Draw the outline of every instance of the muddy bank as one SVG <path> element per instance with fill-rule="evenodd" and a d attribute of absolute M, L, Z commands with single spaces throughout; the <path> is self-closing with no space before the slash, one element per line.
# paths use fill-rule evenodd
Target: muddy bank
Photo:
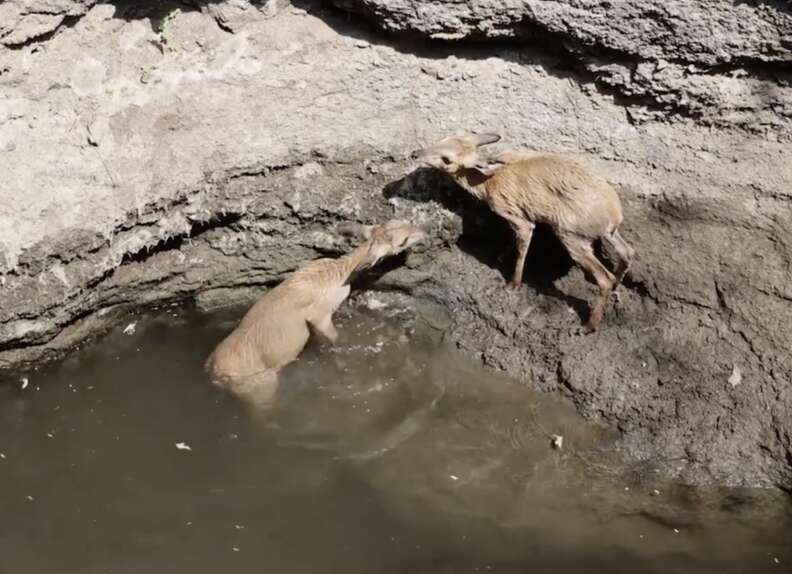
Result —
<path fill-rule="evenodd" d="M 432 239 L 397 268 L 369 281 L 371 288 L 398 290 L 445 305 L 455 317 L 448 334 L 466 351 L 540 389 L 570 395 L 582 413 L 617 425 L 624 445 L 636 458 L 656 460 L 684 481 L 792 487 L 792 327 L 791 199 L 792 161 L 788 138 L 790 86 L 780 66 L 789 59 L 789 10 L 783 2 L 747 8 L 755 25 L 733 46 L 701 47 L 694 42 L 700 24 L 690 23 L 688 36 L 658 52 L 659 39 L 619 35 L 599 19 L 586 38 L 578 24 L 544 26 L 559 40 L 510 34 L 452 42 L 422 39 L 432 30 L 380 31 L 375 11 L 359 17 L 313 3 L 143 4 L 64 2 L 61 23 L 0 47 L 0 173 L 0 364 L 7 369 L 53 356 L 140 306 L 194 298 L 204 308 L 252 298 L 302 260 L 349 249 L 338 224 L 403 216 L 427 226 Z M 585 338 L 575 333 L 593 291 L 553 238 L 539 231 L 528 257 L 524 288 L 515 294 L 502 289 L 513 255 L 509 229 L 444 179 L 412 168 L 405 156 L 416 147 L 453 131 L 485 129 L 502 133 L 505 144 L 576 154 L 608 176 L 626 203 L 625 234 L 640 253 L 633 273 L 601 332 Z M 673 66 L 701 65 L 717 87 L 701 84 L 690 70 L 671 88 L 637 79 L 644 63 L 659 65 L 676 54 Z M 626 65 L 607 49 L 629 55 L 630 89 L 595 68 L 603 63 Z M 631 3 L 621 13 L 647 25 L 664 19 Z M 681 112 L 673 101 L 687 94 L 690 102 L 705 101 L 707 113 Z M 759 84 L 773 97 L 735 104 L 736 94 L 753 94 Z M 554 2 L 556 19 L 568 13 L 567 2 Z M 733 54 L 729 68 L 710 54 Z M 777 40 L 750 43 L 760 34 Z"/>

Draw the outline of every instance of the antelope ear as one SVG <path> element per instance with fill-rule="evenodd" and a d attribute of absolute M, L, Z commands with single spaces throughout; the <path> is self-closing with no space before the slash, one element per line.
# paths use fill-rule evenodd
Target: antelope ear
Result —
<path fill-rule="evenodd" d="M 370 268 L 377 264 L 382 259 L 388 255 L 390 250 L 389 246 L 382 243 L 376 242 L 370 246 L 364 259 L 358 267 L 358 271 Z"/>
<path fill-rule="evenodd" d="M 359 232 L 363 239 L 367 240 L 371 238 L 373 230 L 374 230 L 375 226 L 373 225 L 361 225 L 360 228 Z"/>
<path fill-rule="evenodd" d="M 503 165 L 503 162 L 499 161 L 498 159 L 484 156 L 478 153 L 470 153 L 463 158 L 462 165 L 469 169 L 475 169 L 482 173 L 483 175 L 488 176 L 492 175 L 497 169 Z"/>
<path fill-rule="evenodd" d="M 337 228 L 338 232 L 343 236 L 349 238 L 358 238 L 369 239 L 374 226 L 357 224 L 355 223 L 346 223 L 344 224 L 340 224 Z"/>
<path fill-rule="evenodd" d="M 489 133 L 475 135 L 475 142 L 477 147 L 494 143 L 498 142 L 501 138 L 501 136 L 497 134 Z"/>
<path fill-rule="evenodd" d="M 473 150 L 466 152 L 463 156 L 459 157 L 457 163 L 465 168 L 474 168 L 480 163 L 485 160 L 479 155 L 478 151 Z"/>
<path fill-rule="evenodd" d="M 409 226 L 409 222 L 405 220 L 397 219 L 393 219 L 387 221 L 383 226 L 384 228 L 389 229 L 393 229 L 401 227 L 405 227 Z"/>
<path fill-rule="evenodd" d="M 494 174 L 500 167 L 505 163 L 496 159 L 488 158 L 480 158 L 473 167 L 477 170 L 484 175 L 488 177 Z"/>

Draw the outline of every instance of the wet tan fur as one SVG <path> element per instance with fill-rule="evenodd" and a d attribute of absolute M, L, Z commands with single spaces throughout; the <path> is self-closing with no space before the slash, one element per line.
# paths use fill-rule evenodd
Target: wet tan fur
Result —
<path fill-rule="evenodd" d="M 366 228 L 367 240 L 349 254 L 336 259 L 325 258 L 309 262 L 265 295 L 248 311 L 239 324 L 216 348 L 208 358 L 205 368 L 214 382 L 260 406 L 271 404 L 277 385 L 277 372 L 297 358 L 309 340 L 312 331 L 325 342 L 334 343 L 338 335 L 331 316 L 351 292 L 349 282 L 354 273 L 374 265 L 383 258 L 400 253 L 421 239 L 424 233 L 417 228 L 401 221 L 392 221 L 380 226 Z"/>
<path fill-rule="evenodd" d="M 559 155 L 527 151 L 508 151 L 492 157 L 483 156 L 478 147 L 499 140 L 496 135 L 449 137 L 420 153 L 420 159 L 426 164 L 449 173 L 467 191 L 488 204 L 493 211 L 507 220 L 515 232 L 517 248 L 517 259 L 510 285 L 517 288 L 522 281 L 524 263 L 536 222 L 550 225 L 577 264 L 592 275 L 598 284 L 600 293 L 586 325 L 588 331 L 594 331 L 600 324 L 610 295 L 622 280 L 635 253 L 617 231 L 623 219 L 620 200 L 616 192 L 606 181 L 575 161 Z M 595 255 L 592 244 L 599 239 L 612 246 L 618 257 L 615 274 L 610 272 Z"/>

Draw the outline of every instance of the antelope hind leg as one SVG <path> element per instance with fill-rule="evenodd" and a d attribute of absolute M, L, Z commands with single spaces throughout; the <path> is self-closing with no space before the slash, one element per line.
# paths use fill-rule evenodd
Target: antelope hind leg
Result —
<path fill-rule="evenodd" d="M 614 232 L 604 238 L 616 250 L 619 260 L 615 271 L 616 283 L 620 284 L 630 267 L 636 251 L 623 239 L 618 230 L 614 230 Z"/>
<path fill-rule="evenodd" d="M 278 372 L 269 369 L 241 377 L 237 377 L 227 386 L 228 390 L 246 404 L 253 417 L 260 421 L 266 421 L 275 405 L 277 389 L 279 385 Z"/>
<path fill-rule="evenodd" d="M 563 235 L 560 239 L 569 252 L 573 260 L 581 267 L 592 275 L 596 281 L 600 292 L 591 311 L 590 316 L 584 327 L 584 332 L 591 333 L 598 328 L 603 318 L 605 310 L 616 281 L 614 275 L 596 258 L 591 241 L 585 238 L 573 235 Z"/>

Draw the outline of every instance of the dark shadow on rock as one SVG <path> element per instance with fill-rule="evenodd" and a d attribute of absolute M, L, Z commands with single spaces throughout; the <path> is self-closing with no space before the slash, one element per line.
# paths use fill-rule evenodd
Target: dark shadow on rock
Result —
<path fill-rule="evenodd" d="M 109 3 L 116 7 L 114 17 L 120 19 L 128 21 L 149 19 L 153 31 L 158 34 L 167 16 L 177 10 L 186 11 L 200 10 L 202 5 L 210 4 L 209 0 L 197 0 L 186 2 L 175 0 L 151 0 L 140 2 L 132 0 L 111 0 Z"/>
<path fill-rule="evenodd" d="M 495 55 L 509 61 L 530 65 L 540 65 L 559 77 L 565 77 L 572 70 L 568 50 L 569 38 L 561 34 L 547 30 L 531 22 L 526 21 L 514 24 L 520 31 L 520 39 L 503 39 L 472 35 L 459 41 L 430 38 L 422 34 L 408 30 L 396 32 L 385 29 L 376 23 L 378 18 L 375 14 L 368 15 L 341 8 L 330 1 L 302 0 L 293 0 L 292 5 L 308 12 L 321 20 L 340 35 L 373 44 L 387 46 L 400 53 L 432 60 L 443 60 L 451 56 L 472 60 L 483 60 Z"/>
<path fill-rule="evenodd" d="M 651 209 L 650 213 L 652 218 L 658 221 L 677 226 L 682 222 L 686 223 L 711 221 L 716 218 L 716 207 L 709 201 L 681 194 L 664 194 L 650 201 Z"/>
<path fill-rule="evenodd" d="M 453 65 L 444 61 L 452 56 L 467 60 L 479 60 L 494 57 L 524 66 L 539 66 L 550 76 L 568 80 L 579 86 L 594 85 L 599 93 L 613 97 L 615 103 L 629 110 L 640 110 L 641 115 L 684 116 L 701 121 L 702 109 L 711 105 L 707 97 L 694 98 L 691 105 L 680 91 L 674 106 L 670 107 L 664 92 L 642 91 L 628 85 L 621 86 L 603 79 L 603 74 L 592 69 L 592 64 L 606 65 L 616 63 L 627 69 L 633 69 L 642 60 L 638 54 L 612 48 L 601 41 L 584 43 L 573 34 L 550 29 L 527 16 L 510 24 L 514 37 L 493 38 L 474 31 L 460 40 L 432 38 L 410 29 L 390 30 L 380 22 L 387 16 L 365 7 L 365 3 L 354 3 L 352 10 L 339 0 L 319 2 L 310 0 L 298 0 L 295 4 L 319 18 L 340 35 L 374 44 L 385 45 L 400 53 L 416 56 L 432 62 L 422 66 L 422 72 L 442 78 L 454 73 Z M 746 62 L 730 62 L 708 68 L 707 73 L 728 76 L 738 71 L 756 79 L 784 86 L 790 82 L 787 62 L 777 61 L 764 62 L 757 58 Z M 732 0 L 737 4 L 762 4 L 783 13 L 792 10 L 792 0 Z M 784 94 L 771 93 L 761 97 L 761 110 L 772 110 L 784 106 Z"/>
<path fill-rule="evenodd" d="M 792 13 L 792 0 L 733 0 L 733 4 L 736 6 L 744 5 L 755 6 L 758 4 L 763 5 L 782 12 Z"/>
<path fill-rule="evenodd" d="M 505 289 L 514 269 L 516 251 L 514 234 L 507 222 L 495 214 L 484 204 L 471 196 L 445 175 L 426 168 L 419 168 L 408 175 L 385 186 L 382 193 L 387 198 L 398 197 L 424 203 L 435 202 L 458 215 L 462 221 L 462 228 L 456 243 L 457 247 L 483 264 L 499 271 L 503 278 Z M 583 322 L 588 319 L 589 307 L 588 302 L 565 293 L 556 287 L 555 281 L 566 275 L 575 266 L 568 253 L 550 228 L 540 224 L 535 230 L 526 260 L 523 282 L 539 294 L 562 300 L 576 311 Z"/>
<path fill-rule="evenodd" d="M 386 274 L 399 268 L 405 265 L 408 255 L 407 251 L 380 262 L 375 266 L 360 273 L 353 277 L 350 284 L 353 290 L 366 290 L 372 288 L 374 284 Z"/>
<path fill-rule="evenodd" d="M 144 1 L 126 0 L 107 0 L 116 8 L 115 17 L 127 21 L 148 19 L 153 31 L 161 37 L 165 44 L 167 40 L 167 19 L 178 11 L 185 12 L 196 11 L 201 12 L 210 7 L 210 13 L 220 28 L 227 32 L 233 31 L 223 19 L 223 0 L 148 0 Z M 268 0 L 253 0 L 249 2 L 253 8 L 263 6 Z"/>

